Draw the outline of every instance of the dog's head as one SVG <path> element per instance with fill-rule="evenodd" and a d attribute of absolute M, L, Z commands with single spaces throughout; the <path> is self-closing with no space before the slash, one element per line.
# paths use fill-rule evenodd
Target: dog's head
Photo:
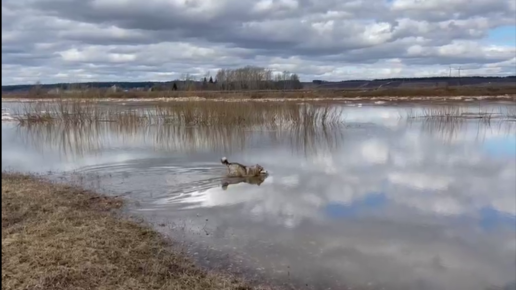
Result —
<path fill-rule="evenodd" d="M 257 164 L 254 165 L 246 167 L 246 175 L 249 176 L 259 176 L 266 175 L 267 173 L 267 172 L 261 165 Z"/>
<path fill-rule="evenodd" d="M 255 166 L 257 170 L 257 172 L 261 175 L 265 175 L 269 173 L 261 166 L 262 165 L 257 164 Z"/>

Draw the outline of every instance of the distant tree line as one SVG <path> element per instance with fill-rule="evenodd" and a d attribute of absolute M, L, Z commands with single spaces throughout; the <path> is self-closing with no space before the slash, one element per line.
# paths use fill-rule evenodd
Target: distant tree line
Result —
<path fill-rule="evenodd" d="M 272 70 L 260 67 L 250 66 L 234 69 L 220 69 L 216 74 L 215 78 L 209 75 L 206 75 L 198 80 L 193 76 L 189 74 L 182 75 L 181 79 L 166 83 L 156 84 L 152 86 L 152 90 L 160 91 L 161 90 L 222 90 L 227 91 L 250 90 L 289 90 L 302 89 L 303 87 L 297 74 L 286 71 L 279 73 L 274 73 Z"/>
<path fill-rule="evenodd" d="M 450 77 L 449 76 L 429 77 L 406 78 L 393 78 L 377 79 L 372 80 L 374 81 L 445 81 L 450 79 L 450 78 L 454 79 L 475 80 L 479 80 L 484 81 L 488 80 L 501 81 L 515 81 L 516 79 L 516 75 L 512 75 L 514 76 L 502 76 L 498 77 L 488 76 L 470 76 L 458 77 L 454 76 Z M 354 81 L 358 81 L 360 80 L 356 80 Z"/>
<path fill-rule="evenodd" d="M 192 75 L 186 74 L 179 79 L 166 82 L 94 82 L 80 83 L 34 84 L 2 86 L 2 92 L 6 92 L 27 91 L 32 90 L 38 92 L 45 90 L 57 89 L 64 90 L 83 90 L 91 88 L 104 89 L 108 89 L 114 86 L 123 90 L 131 90 L 135 89 L 144 90 L 254 90 L 286 90 L 299 89 L 303 88 L 303 83 L 301 83 L 297 74 L 288 72 L 276 73 L 275 75 L 271 70 L 259 67 L 249 66 L 235 69 L 222 69 L 217 72 L 215 77 L 207 75 L 196 80 Z M 320 80 L 314 80 L 313 84 L 329 84 L 361 82 L 386 82 L 390 81 L 417 82 L 433 82 L 446 81 L 451 79 L 459 81 L 463 84 L 473 84 L 478 82 L 507 83 L 516 83 L 516 76 L 486 76 L 443 77 L 401 78 L 393 78 L 369 80 L 360 80 L 360 79 L 335 82 Z"/>

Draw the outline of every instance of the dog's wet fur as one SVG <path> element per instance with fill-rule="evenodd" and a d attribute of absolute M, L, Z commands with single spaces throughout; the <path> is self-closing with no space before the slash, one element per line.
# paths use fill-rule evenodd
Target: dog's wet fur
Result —
<path fill-rule="evenodd" d="M 225 190 L 231 185 L 235 185 L 241 183 L 245 183 L 259 186 L 264 182 L 267 177 L 266 173 L 261 175 L 260 176 L 244 177 L 227 177 L 222 180 L 221 185 L 222 189 Z"/>
<path fill-rule="evenodd" d="M 226 166 L 228 170 L 227 175 L 229 177 L 255 177 L 265 175 L 269 174 L 268 173 L 261 165 L 257 164 L 250 166 L 246 166 L 239 163 L 233 162 L 229 162 L 227 158 L 225 157 L 221 158 L 221 164 L 227 165 Z"/>

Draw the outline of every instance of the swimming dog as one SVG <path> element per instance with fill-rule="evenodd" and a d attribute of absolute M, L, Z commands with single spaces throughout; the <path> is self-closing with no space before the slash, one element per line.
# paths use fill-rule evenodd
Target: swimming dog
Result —
<path fill-rule="evenodd" d="M 221 162 L 222 164 L 226 165 L 226 166 L 228 170 L 227 176 L 230 177 L 248 177 L 264 175 L 268 174 L 268 173 L 261 165 L 257 164 L 250 166 L 246 166 L 239 163 L 233 162 L 229 162 L 226 157 L 222 157 Z"/>
<path fill-rule="evenodd" d="M 243 182 L 248 184 L 260 186 L 265 180 L 268 176 L 265 174 L 261 174 L 260 176 L 242 177 L 227 177 L 222 180 L 221 185 L 222 189 L 226 191 L 229 186 L 230 185 L 235 185 Z"/>

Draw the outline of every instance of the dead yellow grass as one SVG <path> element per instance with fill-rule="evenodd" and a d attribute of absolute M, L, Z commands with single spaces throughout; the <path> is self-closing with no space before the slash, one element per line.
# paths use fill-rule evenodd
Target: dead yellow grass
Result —
<path fill-rule="evenodd" d="M 242 282 L 225 275 L 205 272 L 197 268 L 186 258 L 167 247 L 167 243 L 160 235 L 148 228 L 135 222 L 118 217 L 112 212 L 122 205 L 122 200 L 97 195 L 93 193 L 62 185 L 55 184 L 24 175 L 2 172 L 2 289 L 191 289 L 256 289 L 246 285 Z"/>

